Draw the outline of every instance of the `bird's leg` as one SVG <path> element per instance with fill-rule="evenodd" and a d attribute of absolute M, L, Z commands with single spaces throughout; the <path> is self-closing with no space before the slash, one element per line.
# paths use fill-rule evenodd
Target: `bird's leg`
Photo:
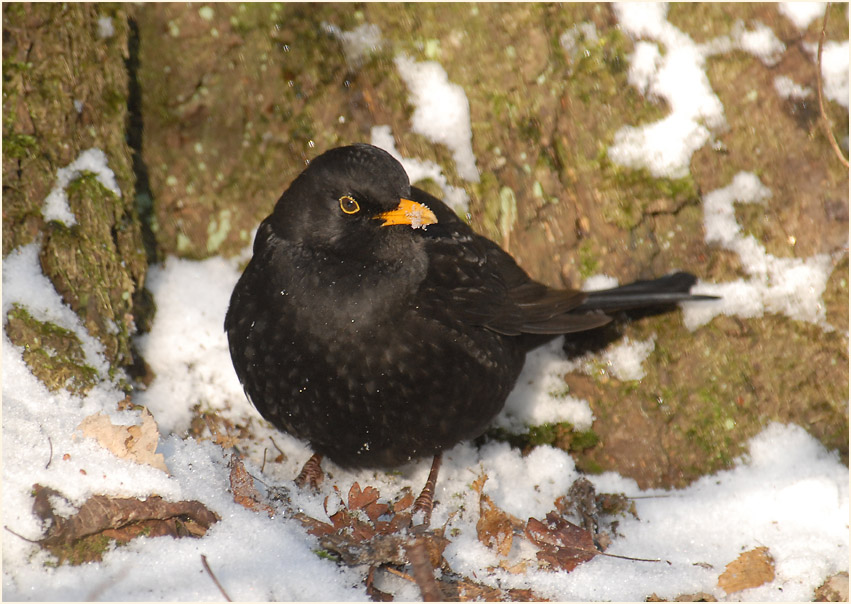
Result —
<path fill-rule="evenodd" d="M 433 508 L 433 501 L 436 482 L 442 459 L 442 454 L 438 453 L 434 457 L 427 481 L 421 493 L 417 498 L 414 503 L 412 511 L 414 515 L 419 512 L 423 512 L 423 519 L 422 526 L 429 527 L 431 515 Z"/>
<path fill-rule="evenodd" d="M 295 480 L 295 484 L 300 488 L 308 486 L 315 491 L 319 491 L 319 486 L 324 478 L 324 474 L 320 466 L 323 456 L 319 454 L 313 454 L 304 465 L 301 471 Z"/>

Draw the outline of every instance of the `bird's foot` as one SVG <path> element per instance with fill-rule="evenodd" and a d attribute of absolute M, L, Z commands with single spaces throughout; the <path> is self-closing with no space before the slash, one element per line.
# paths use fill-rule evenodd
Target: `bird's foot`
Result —
<path fill-rule="evenodd" d="M 318 491 L 324 475 L 320 465 L 323 457 L 318 454 L 313 454 L 304 465 L 301 471 L 295 480 L 295 484 L 300 488 L 308 487 L 314 491 Z"/>
<path fill-rule="evenodd" d="M 439 452 L 434 458 L 426 483 L 422 491 L 413 504 L 412 513 L 412 520 L 415 520 L 420 513 L 422 516 L 422 522 L 417 523 L 415 527 L 429 528 L 434 502 L 434 495 L 438 473 L 441 465 L 442 456 Z"/>

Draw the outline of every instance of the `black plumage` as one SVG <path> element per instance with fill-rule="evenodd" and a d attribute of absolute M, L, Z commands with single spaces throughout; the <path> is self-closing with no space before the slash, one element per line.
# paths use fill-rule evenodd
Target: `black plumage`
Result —
<path fill-rule="evenodd" d="M 500 410 L 516 380 L 528 351 L 557 335 L 593 329 L 610 321 L 607 312 L 701 298 L 687 294 L 695 277 L 682 273 L 595 293 L 553 289 L 532 280 L 501 247 L 474 232 L 444 203 L 410 184 L 403 167 L 385 151 L 363 144 L 333 149 L 315 158 L 287 189 L 257 231 L 252 258 L 234 290 L 225 323 L 234 366 L 245 391 L 262 416 L 279 428 L 310 443 L 313 450 L 344 467 L 393 466 L 424 456 L 435 455 L 461 441 L 478 437 Z"/>

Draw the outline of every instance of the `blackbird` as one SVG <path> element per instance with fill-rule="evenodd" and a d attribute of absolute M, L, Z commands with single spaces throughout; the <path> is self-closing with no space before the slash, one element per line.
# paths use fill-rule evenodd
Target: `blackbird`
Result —
<path fill-rule="evenodd" d="M 531 279 L 501 247 L 475 232 L 442 201 L 411 185 L 402 165 L 385 151 L 365 143 L 332 149 L 313 159 L 279 199 L 272 213 L 260 225 L 253 245 L 253 256 L 233 291 L 225 322 L 232 362 L 248 397 L 261 415 L 276 427 L 308 442 L 315 453 L 302 475 L 315 472 L 323 455 L 343 467 L 391 467 L 425 456 L 436 456 L 430 479 L 432 490 L 442 451 L 460 442 L 480 436 L 502 408 L 520 373 L 527 352 L 558 335 L 594 329 L 611 321 L 610 312 L 707 298 L 688 294 L 696 278 L 684 272 L 599 292 L 553 289 Z"/>

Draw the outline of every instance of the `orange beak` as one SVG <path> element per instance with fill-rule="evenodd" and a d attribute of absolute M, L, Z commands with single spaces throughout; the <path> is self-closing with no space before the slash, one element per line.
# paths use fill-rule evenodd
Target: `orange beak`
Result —
<path fill-rule="evenodd" d="M 428 225 L 438 223 L 437 218 L 429 208 L 422 204 L 402 197 L 398 206 L 390 211 L 376 215 L 375 218 L 385 220 L 381 226 L 402 225 L 408 225 L 412 228 L 424 228 Z"/>

